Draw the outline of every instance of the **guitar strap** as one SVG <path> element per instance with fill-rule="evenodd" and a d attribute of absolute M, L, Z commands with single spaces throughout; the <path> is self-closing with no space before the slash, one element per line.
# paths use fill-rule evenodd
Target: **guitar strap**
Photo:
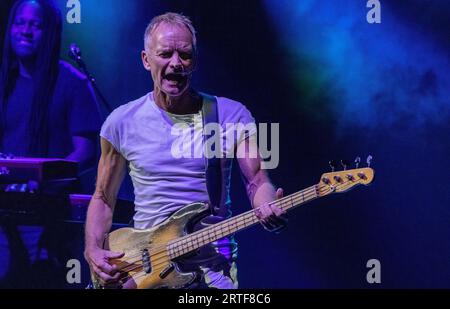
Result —
<path fill-rule="evenodd" d="M 216 215 L 219 211 L 222 200 L 222 191 L 223 184 L 221 163 L 221 159 L 216 156 L 213 156 L 212 153 L 221 153 L 220 144 L 218 145 L 214 143 L 212 149 L 206 142 L 208 138 L 212 137 L 214 133 L 219 134 L 220 132 L 212 131 L 212 134 L 209 134 L 205 131 L 206 125 L 212 123 L 219 124 L 217 101 L 216 97 L 203 93 L 199 93 L 203 98 L 202 112 L 203 118 L 203 133 L 204 149 L 206 169 L 206 183 L 210 206 L 213 215 Z"/>

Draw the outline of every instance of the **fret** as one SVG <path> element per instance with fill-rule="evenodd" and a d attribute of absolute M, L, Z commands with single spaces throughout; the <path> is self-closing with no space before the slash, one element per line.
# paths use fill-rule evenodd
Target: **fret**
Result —
<path fill-rule="evenodd" d="M 171 242 L 168 248 L 170 256 L 173 258 L 180 256 L 226 236 L 235 233 L 240 230 L 260 222 L 252 209 L 235 217 L 231 218 L 188 235 L 184 236 L 177 240 Z M 274 202 L 277 206 L 286 211 L 296 206 L 304 203 L 318 197 L 315 186 L 311 187 L 295 193 Z"/>

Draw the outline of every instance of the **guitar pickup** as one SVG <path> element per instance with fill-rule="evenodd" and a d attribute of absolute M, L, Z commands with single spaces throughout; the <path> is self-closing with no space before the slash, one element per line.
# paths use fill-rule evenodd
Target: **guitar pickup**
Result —
<path fill-rule="evenodd" d="M 142 257 L 143 269 L 145 273 L 149 274 L 151 272 L 152 268 L 151 269 L 150 255 L 148 251 L 148 249 L 144 249 L 142 253 Z"/>

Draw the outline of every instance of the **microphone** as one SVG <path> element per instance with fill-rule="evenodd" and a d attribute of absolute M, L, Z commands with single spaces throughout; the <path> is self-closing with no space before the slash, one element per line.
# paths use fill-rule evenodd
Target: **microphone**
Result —
<path fill-rule="evenodd" d="M 78 63 L 81 59 L 81 51 L 79 47 L 74 43 L 73 42 L 70 46 L 69 51 L 69 57 Z"/>
<path fill-rule="evenodd" d="M 74 60 L 82 71 L 87 77 L 87 78 L 93 82 L 95 82 L 95 80 L 90 74 L 87 69 L 86 65 L 82 59 L 81 56 L 81 50 L 77 45 L 76 43 L 71 43 L 70 45 L 69 52 L 68 54 L 71 59 Z"/>
<path fill-rule="evenodd" d="M 86 65 L 82 59 L 81 56 L 81 49 L 75 44 L 77 43 L 71 43 L 70 46 L 69 50 L 68 55 L 70 59 L 74 60 L 90 82 L 94 90 L 100 99 L 101 102 L 109 113 L 111 113 L 112 109 L 109 105 L 107 101 L 98 88 L 95 79 L 89 72 Z M 97 100 L 96 101 L 97 105 L 99 104 Z M 100 108 L 99 105 L 98 108 Z"/>
<path fill-rule="evenodd" d="M 165 76 L 169 75 L 173 75 L 182 77 L 186 77 L 192 75 L 195 70 L 195 68 L 193 69 L 191 69 L 187 71 L 181 70 L 183 71 L 176 71 L 165 74 L 167 75 Z"/>
<path fill-rule="evenodd" d="M 192 75 L 195 70 L 193 69 L 188 71 L 183 71 L 175 74 L 177 74 L 183 76 L 183 77 L 186 76 Z"/>

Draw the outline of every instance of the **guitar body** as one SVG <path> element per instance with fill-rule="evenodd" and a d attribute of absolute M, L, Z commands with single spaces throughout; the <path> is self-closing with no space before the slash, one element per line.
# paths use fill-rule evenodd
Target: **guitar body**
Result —
<path fill-rule="evenodd" d="M 207 215 L 206 211 L 210 208 L 206 203 L 194 203 L 186 206 L 176 212 L 162 223 L 152 228 L 143 230 L 139 230 L 131 228 L 121 228 L 110 233 L 105 240 L 104 249 L 110 250 L 116 252 L 124 252 L 125 255 L 119 259 L 112 260 L 112 263 L 123 269 L 121 286 L 124 288 L 136 288 L 140 289 L 161 288 L 181 288 L 185 287 L 194 281 L 199 274 L 195 272 L 182 272 L 179 268 L 176 262 L 172 261 L 167 250 L 167 246 L 169 242 L 185 235 L 188 233 L 187 225 L 195 219 Z M 93 273 L 92 278 L 94 288 L 104 288 Z"/>

